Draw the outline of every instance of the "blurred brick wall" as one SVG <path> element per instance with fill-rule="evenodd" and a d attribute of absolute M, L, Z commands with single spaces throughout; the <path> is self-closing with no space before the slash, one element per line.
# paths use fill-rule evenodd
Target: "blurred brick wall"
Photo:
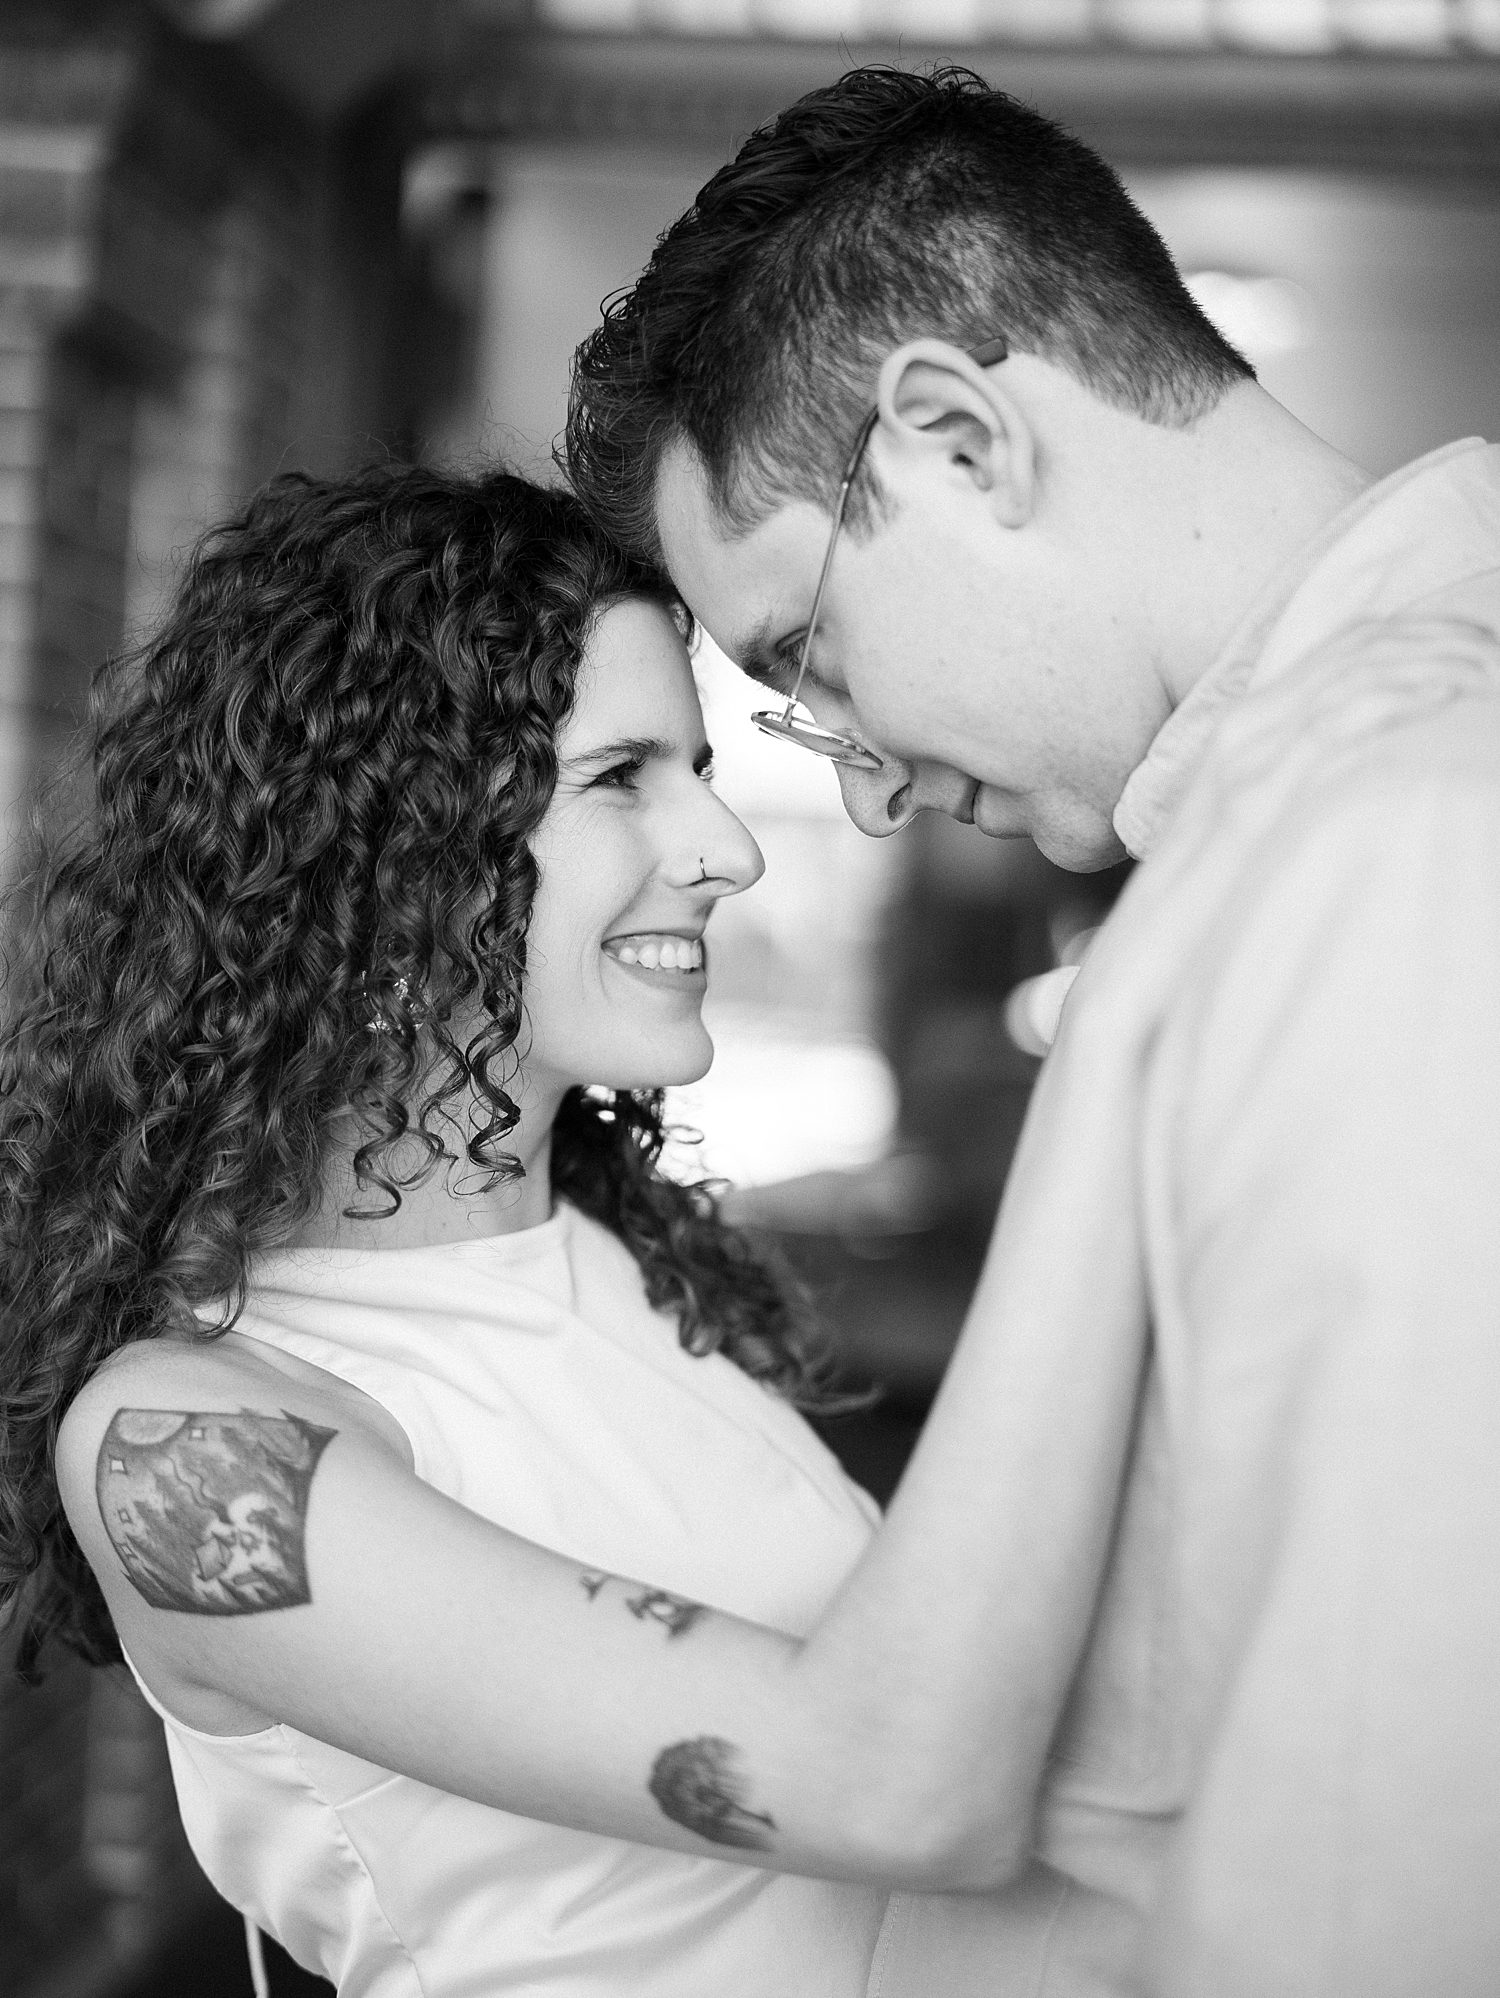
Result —
<path fill-rule="evenodd" d="M 209 1893 L 180 1833 L 160 1726 L 121 1668 L 94 1673 L 75 1661 L 59 1665 L 36 1690 L 8 1687 L 0 1698 L 0 1990 L 14 1998 L 82 1998 L 103 1991 L 204 1904 Z"/>
<path fill-rule="evenodd" d="M 399 132 L 378 103 L 338 128 L 316 128 L 231 51 L 191 43 L 144 6 L 5 0 L 0 17 L 0 879 L 14 883 L 26 848 L 23 827 L 80 722 L 93 670 L 156 611 L 177 557 L 203 525 L 283 464 L 332 471 L 393 440 L 391 339 L 397 310 Z M 0 1989 L 10 1997 L 108 1990 L 112 1970 L 137 1959 L 194 1903 L 194 1873 L 175 1821 L 161 1729 L 125 1675 L 65 1664 L 36 1691 L 0 1678 Z"/>
<path fill-rule="evenodd" d="M 13 834 L 17 810 L 75 728 L 94 667 L 157 606 L 163 569 L 204 523 L 284 463 L 326 471 L 364 455 L 389 436 L 387 342 L 396 276 L 396 137 L 374 120 L 341 133 L 315 129 L 231 53 L 187 42 L 137 5 L 99 6 L 59 29 L 65 9 L 10 0 L 0 20 L 0 816 Z"/>
<path fill-rule="evenodd" d="M 81 1665 L 55 1674 L 41 1690 L 24 1695 L 8 1688 L 0 1697 L 0 1991 L 23 1991 L 35 1973 L 67 1954 L 80 1931 L 103 1921 L 103 1899 L 90 1880 L 84 1855 L 83 1832 L 87 1745 L 88 1673 Z"/>

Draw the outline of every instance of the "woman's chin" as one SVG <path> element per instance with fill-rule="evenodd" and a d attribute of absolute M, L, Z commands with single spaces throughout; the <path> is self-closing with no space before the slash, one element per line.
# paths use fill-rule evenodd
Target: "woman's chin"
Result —
<path fill-rule="evenodd" d="M 668 1050 L 659 1048 L 649 1055 L 643 1051 L 641 1059 L 612 1065 L 609 1072 L 595 1077 L 595 1082 L 614 1089 L 639 1090 L 681 1086 L 699 1081 L 708 1073 L 714 1058 L 714 1047 L 707 1031 L 702 1029 L 691 1041 Z"/>
<path fill-rule="evenodd" d="M 703 1050 L 692 1061 L 686 1065 L 681 1073 L 671 1078 L 675 1085 L 685 1085 L 699 1081 L 708 1073 L 713 1063 L 715 1050 L 712 1043 L 705 1033 Z"/>

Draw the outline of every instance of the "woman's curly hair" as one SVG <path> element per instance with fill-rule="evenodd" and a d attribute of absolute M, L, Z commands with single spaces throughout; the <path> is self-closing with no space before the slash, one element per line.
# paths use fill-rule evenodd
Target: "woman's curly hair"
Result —
<path fill-rule="evenodd" d="M 355 1176 L 375 1217 L 452 1156 L 442 1135 L 479 1106 L 466 1154 L 490 1186 L 522 1172 L 509 1153 L 535 864 L 528 847 L 557 781 L 556 745 L 594 619 L 611 601 L 639 597 L 678 609 L 666 578 L 611 546 L 573 498 L 501 472 L 474 478 L 392 466 L 333 481 L 280 476 L 199 544 L 165 624 L 140 651 L 105 666 L 95 688 L 93 812 L 38 875 L 31 935 L 18 957 L 0 1050 L 0 1594 L 18 1619 L 23 1672 L 52 1636 L 96 1663 L 120 1656 L 105 1604 L 63 1517 L 52 1468 L 58 1425 L 71 1400 L 110 1351 L 166 1332 L 210 1338 L 233 1324 L 245 1301 L 249 1258 L 288 1241 L 319 1206 L 334 1120 L 353 1106 L 362 1124 Z M 555 1190 L 615 1232 L 636 1255 L 651 1303 L 674 1312 L 688 1351 L 721 1351 L 753 1376 L 807 1404 L 821 1394 L 805 1297 L 718 1213 L 710 1186 L 674 1184 L 657 1170 L 664 1137 L 661 1093 L 576 1089 L 563 1101 L 551 1150 Z M 450 1023 L 481 1021 L 463 1045 Z"/>

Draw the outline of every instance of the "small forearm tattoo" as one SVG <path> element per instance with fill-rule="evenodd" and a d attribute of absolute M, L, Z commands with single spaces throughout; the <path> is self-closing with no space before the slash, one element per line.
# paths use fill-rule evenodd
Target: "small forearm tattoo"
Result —
<path fill-rule="evenodd" d="M 708 1614 L 704 1606 L 661 1589 L 643 1588 L 628 1584 L 636 1593 L 627 1597 L 625 1606 L 637 1620 L 655 1622 L 665 1629 L 670 1639 L 688 1632 L 700 1618 Z M 591 1602 L 595 1601 L 606 1583 L 621 1579 L 602 1571 L 585 1571 L 580 1577 L 580 1584 Z"/>
<path fill-rule="evenodd" d="M 312 1600 L 304 1551 L 309 1488 L 322 1453 L 337 1432 L 286 1413 L 277 1418 L 242 1410 L 235 1414 L 123 1409 L 114 1415 L 101 1445 L 96 1470 L 96 1495 L 104 1525 L 131 1584 L 152 1607 L 205 1615 L 240 1615 L 304 1604 Z"/>
<path fill-rule="evenodd" d="M 710 1842 L 750 1850 L 771 1851 L 776 1821 L 768 1814 L 752 1811 L 745 1805 L 745 1782 L 733 1765 L 737 1751 L 731 1743 L 719 1737 L 706 1736 L 668 1746 L 656 1758 L 649 1781 L 650 1792 L 664 1814 Z"/>
<path fill-rule="evenodd" d="M 664 1627 L 670 1639 L 686 1633 L 706 1612 L 703 1606 L 660 1589 L 649 1589 L 627 1599 L 626 1607 L 638 1620 L 653 1621 Z"/>

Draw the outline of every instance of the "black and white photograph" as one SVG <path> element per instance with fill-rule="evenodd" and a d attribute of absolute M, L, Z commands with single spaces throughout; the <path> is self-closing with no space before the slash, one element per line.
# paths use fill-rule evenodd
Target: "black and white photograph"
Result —
<path fill-rule="evenodd" d="M 0 0 L 0 1998 L 1500 1998 L 1500 440 L 1500 0 Z"/>

